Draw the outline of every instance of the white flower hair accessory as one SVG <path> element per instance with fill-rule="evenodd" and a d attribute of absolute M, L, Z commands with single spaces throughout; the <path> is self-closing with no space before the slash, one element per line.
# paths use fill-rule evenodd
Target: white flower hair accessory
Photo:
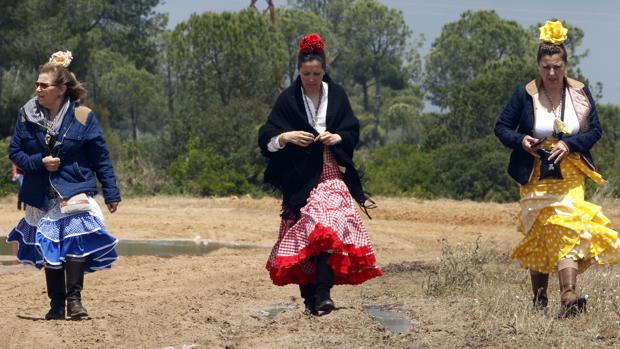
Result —
<path fill-rule="evenodd" d="M 71 51 L 59 51 L 52 54 L 49 59 L 49 62 L 61 65 L 65 67 L 68 67 L 73 59 Z"/>

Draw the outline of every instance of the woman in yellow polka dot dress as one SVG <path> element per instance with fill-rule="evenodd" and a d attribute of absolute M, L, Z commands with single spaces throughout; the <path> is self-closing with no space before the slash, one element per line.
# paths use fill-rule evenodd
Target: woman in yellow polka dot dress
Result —
<path fill-rule="evenodd" d="M 610 228 L 610 221 L 604 216 L 600 207 L 584 200 L 584 183 L 586 176 L 601 186 L 605 181 L 594 169 L 590 148 L 601 138 L 602 131 L 595 105 L 589 90 L 583 83 L 566 77 L 567 51 L 563 44 L 568 30 L 559 22 L 548 21 L 540 30 L 540 40 L 537 57 L 539 78 L 517 88 L 496 122 L 495 134 L 504 145 L 512 149 L 508 171 L 512 178 L 520 184 L 521 210 L 519 217 L 519 230 L 525 236 L 513 253 L 513 258 L 517 259 L 523 267 L 530 270 L 534 307 L 540 311 L 547 308 L 547 289 L 549 273 L 558 272 L 561 297 L 560 317 L 570 317 L 586 310 L 586 299 L 576 292 L 577 274 L 584 271 L 591 265 L 613 264 L 618 262 L 620 247 L 618 233 Z"/>

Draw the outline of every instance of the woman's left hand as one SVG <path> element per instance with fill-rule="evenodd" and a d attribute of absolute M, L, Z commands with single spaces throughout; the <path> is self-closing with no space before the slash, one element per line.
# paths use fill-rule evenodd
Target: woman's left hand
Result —
<path fill-rule="evenodd" d="M 116 212 L 119 202 L 113 202 L 106 204 L 106 205 L 110 213 L 112 213 Z"/>
<path fill-rule="evenodd" d="M 552 147 L 551 151 L 551 155 L 549 157 L 549 161 L 554 160 L 554 163 L 557 164 L 561 162 L 569 153 L 569 149 L 567 145 L 563 141 L 559 141 Z"/>
<path fill-rule="evenodd" d="M 331 133 L 327 131 L 324 131 L 315 138 L 315 141 L 318 141 L 325 145 L 329 145 L 329 146 L 341 143 L 342 139 L 340 135 Z"/>

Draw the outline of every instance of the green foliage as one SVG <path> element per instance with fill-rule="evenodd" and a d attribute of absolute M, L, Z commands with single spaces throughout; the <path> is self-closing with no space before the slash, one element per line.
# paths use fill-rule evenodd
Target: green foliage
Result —
<path fill-rule="evenodd" d="M 598 105 L 597 109 L 603 129 L 603 135 L 600 141 L 592 148 L 592 153 L 597 169 L 608 181 L 607 195 L 616 197 L 620 196 L 620 157 L 617 155 L 620 154 L 620 106 L 614 105 Z"/>
<path fill-rule="evenodd" d="M 108 48 L 93 50 L 89 56 L 88 66 L 89 66 L 88 74 L 85 79 L 86 79 L 88 86 L 89 97 L 94 103 L 104 105 L 108 104 L 105 99 L 106 95 L 106 91 L 101 91 L 101 81 L 102 77 L 111 71 L 132 65 L 129 59 L 125 56 Z"/>
<path fill-rule="evenodd" d="M 407 40 L 412 32 L 405 22 L 401 11 L 390 9 L 375 0 L 361 0 L 356 2 L 344 12 L 343 23 L 344 30 L 342 35 L 347 38 L 347 45 L 343 49 L 343 55 L 339 63 L 352 76 L 355 83 L 362 85 L 364 95 L 364 107 L 367 112 L 372 110 L 373 116 L 372 127 L 370 135 L 369 144 L 376 146 L 380 143 L 379 134 L 381 109 L 384 95 L 381 88 L 385 82 L 398 81 L 397 72 L 408 74 L 403 64 L 409 51 Z M 375 102 L 372 109 L 368 102 L 368 86 L 371 79 L 374 79 L 375 95 Z M 409 81 L 408 77 L 402 79 Z"/>
<path fill-rule="evenodd" d="M 200 141 L 196 139 L 192 139 L 189 144 L 187 153 L 181 155 L 173 161 L 170 167 L 169 172 L 174 184 L 176 190 L 182 193 L 205 196 L 212 195 L 226 195 L 241 194 L 252 192 L 254 188 L 248 181 L 246 176 L 242 173 L 237 172 L 235 168 L 229 164 L 226 158 L 219 152 L 212 148 L 204 148 L 200 147 Z"/>
<path fill-rule="evenodd" d="M 454 131 L 450 130 L 447 125 L 445 115 L 434 113 L 425 113 L 422 118 L 424 125 L 425 133 L 424 138 L 421 142 L 421 148 L 426 151 L 430 151 L 441 147 L 448 144 L 456 143 L 457 141 Z"/>
<path fill-rule="evenodd" d="M 442 240 L 442 250 L 441 259 L 433 272 L 428 274 L 427 282 L 424 285 L 424 290 L 427 295 L 436 296 L 444 296 L 456 293 L 468 292 L 474 289 L 482 281 L 485 276 L 485 267 L 490 264 L 502 264 L 509 263 L 508 255 L 493 249 L 487 248 L 482 248 L 480 244 L 481 237 L 479 235 L 473 249 L 463 246 L 455 245 L 457 246 L 450 245 L 446 239 Z"/>
<path fill-rule="evenodd" d="M 356 0 L 289 0 L 288 2 L 296 7 L 305 11 L 313 13 L 329 22 L 332 33 L 339 33 L 341 29 L 344 13 Z M 331 53 L 337 56 L 338 48 L 334 47 L 336 51 Z"/>
<path fill-rule="evenodd" d="M 426 60 L 426 68 L 425 87 L 429 94 L 429 99 L 436 105 L 443 108 L 451 108 L 454 93 L 458 93 L 465 84 L 474 79 L 481 69 L 491 62 L 509 59 L 528 59 L 535 55 L 536 39 L 516 22 L 502 19 L 493 11 L 465 11 L 458 21 L 449 23 L 444 26 L 440 35 L 433 43 L 431 51 Z"/>
<path fill-rule="evenodd" d="M 419 50 L 422 40 L 414 38 L 400 11 L 388 8 L 376 0 L 289 0 L 289 8 L 278 8 L 275 25 L 264 15 L 250 9 L 232 13 L 196 13 L 172 30 L 164 30 L 166 17 L 153 11 L 159 0 L 79 0 L 75 1 L 9 0 L 0 3 L 0 11 L 11 14 L 0 22 L 0 137 L 10 135 L 19 108 L 32 94 L 37 65 L 45 62 L 49 54 L 58 50 L 72 50 L 75 58 L 70 68 L 90 91 L 86 104 L 93 109 L 102 125 L 123 193 L 133 195 L 164 193 L 203 195 L 263 194 L 262 177 L 266 162 L 256 145 L 256 132 L 267 117 L 278 91 L 295 77 L 299 38 L 316 31 L 326 40 L 331 78 L 345 86 L 362 129 L 355 162 L 363 168 L 365 189 L 373 194 L 502 201 L 516 200 L 518 187 L 506 174 L 509 153 L 491 136 L 494 122 L 516 85 L 537 77 L 535 58 L 538 32 L 536 25 L 526 29 L 489 11 L 464 12 L 458 20 L 445 25 L 427 58 L 423 77 Z M 605 134 L 593 151 L 599 169 L 611 182 L 595 195 L 620 195 L 619 131 L 620 107 L 606 104 L 598 107 Z M 582 79 L 578 63 L 588 52 L 577 52 L 584 37 L 583 30 L 565 23 L 569 30 L 570 75 Z M 0 150 L 0 164 L 7 175 L 0 178 L 0 196 L 15 190 L 8 177 L 10 163 Z M 439 113 L 423 113 L 424 96 L 441 108 Z"/>
<path fill-rule="evenodd" d="M 27 36 L 24 30 L 24 26 L 29 20 L 26 1 L 20 0 L 5 0 L 0 3 L 0 11 L 3 15 L 0 21 L 0 31 L 3 35 L 0 35 L 0 71 L 7 69 L 11 66 L 20 53 L 19 47 L 22 42 Z"/>
<path fill-rule="evenodd" d="M 10 136 L 1 140 L 0 141 L 0 196 L 5 196 L 9 194 L 17 191 L 17 184 L 12 182 L 11 178 L 12 178 L 11 170 L 12 164 L 8 157 L 8 146 L 10 142 Z"/>
<path fill-rule="evenodd" d="M 128 130 L 134 141 L 138 139 L 138 132 L 152 132 L 158 129 L 159 122 L 164 106 L 162 81 L 144 69 L 137 69 L 132 63 L 126 62 L 107 71 L 101 77 L 101 93 L 106 99 L 111 112 L 110 125 L 120 130 Z"/>
<path fill-rule="evenodd" d="M 475 249 L 470 251 L 450 245 L 443 239 L 441 260 L 435 273 L 429 274 L 428 279 L 425 285 L 425 294 L 433 296 L 440 296 L 455 292 L 462 292 L 472 289 L 482 271 L 485 262 L 479 255 L 478 240 Z"/>
<path fill-rule="evenodd" d="M 111 146 L 110 148 L 121 151 L 114 164 L 115 171 L 117 175 L 117 180 L 123 195 L 151 195 L 174 191 L 170 186 L 170 180 L 164 171 L 155 167 L 155 163 L 148 154 L 154 147 L 153 143 L 158 141 L 151 136 L 142 137 L 138 140 L 128 140 L 122 143 L 120 149 L 114 149 L 117 147 Z M 116 145 L 115 139 L 119 139 L 113 135 L 109 135 L 107 139 L 108 145 Z"/>
<path fill-rule="evenodd" d="M 36 78 L 34 71 L 25 71 L 19 68 L 12 68 L 4 72 L 0 68 L 0 137 L 6 137 L 11 135 L 17 118 L 18 111 L 33 94 L 32 83 Z M 25 83 L 27 80 L 28 84 Z"/>
<path fill-rule="evenodd" d="M 157 55 L 155 42 L 152 38 L 164 28 L 166 19 L 163 15 L 153 12 L 153 8 L 159 4 L 160 0 L 132 0 L 122 1 L 94 0 L 63 0 L 53 1 L 33 0 L 1 1 L 0 12 L 5 15 L 0 20 L 0 107 L 0 135 L 5 136 L 10 134 L 18 110 L 34 92 L 32 83 L 36 77 L 35 73 L 38 66 L 46 62 L 50 54 L 59 50 L 71 50 L 74 58 L 70 68 L 80 80 L 84 81 L 92 94 L 97 97 L 97 81 L 103 72 L 91 73 L 91 55 L 98 51 L 108 49 L 136 64 L 140 68 L 146 68 L 155 73 L 157 67 Z"/>
<path fill-rule="evenodd" d="M 419 145 L 424 142 L 425 136 L 425 129 L 422 112 L 423 104 L 421 91 L 417 88 L 412 86 L 400 91 L 386 90 L 386 98 L 385 107 L 380 118 L 380 127 L 385 130 L 385 137 L 381 137 L 381 143 L 385 143 L 400 142 Z"/>
<path fill-rule="evenodd" d="M 525 84 L 538 76 L 532 60 L 526 60 L 511 57 L 506 59 L 493 61 L 480 68 L 473 79 L 464 83 L 463 88 L 457 89 L 451 93 L 450 110 L 446 116 L 446 125 L 448 129 L 453 130 L 455 136 L 459 141 L 466 142 L 492 134 L 496 119 L 503 107 L 514 91 L 517 84 Z"/>
<path fill-rule="evenodd" d="M 358 161 L 364 169 L 366 189 L 374 194 L 395 195 L 408 195 L 422 197 L 447 197 L 460 200 L 465 199 L 503 202 L 518 199 L 517 185 L 512 181 L 506 172 L 508 160 L 508 154 L 494 138 L 490 136 L 485 138 L 462 144 L 448 144 L 430 152 L 425 152 L 412 145 L 402 144 L 392 144 L 374 149 L 366 155 L 358 155 Z"/>
<path fill-rule="evenodd" d="M 493 136 L 488 137 L 462 144 L 449 144 L 435 150 L 431 153 L 437 170 L 432 177 L 434 181 L 434 190 L 437 195 L 461 200 L 462 199 L 497 201 L 511 201 L 518 198 L 517 185 L 511 180 L 506 171 L 509 158 L 509 152 L 505 150 Z"/>
<path fill-rule="evenodd" d="M 226 13 L 219 14 L 208 12 L 201 15 L 194 14 L 185 22 L 180 23 L 173 32 L 168 41 L 173 68 L 181 71 L 179 84 L 182 88 L 182 92 L 197 96 L 205 101 L 209 101 L 208 94 L 215 93 L 223 105 L 228 105 L 233 98 L 254 98 L 266 100 L 274 94 L 286 67 L 287 55 L 286 45 L 280 32 L 265 18 L 250 9 L 234 13 Z M 196 106 L 204 109 L 205 105 L 203 101 Z"/>
<path fill-rule="evenodd" d="M 373 149 L 361 161 L 364 165 L 365 188 L 369 193 L 385 195 L 428 197 L 432 196 L 431 189 L 433 183 L 432 174 L 436 172 L 434 166 L 431 155 L 428 153 L 421 152 L 414 146 L 406 144 L 392 144 L 386 146 Z"/>

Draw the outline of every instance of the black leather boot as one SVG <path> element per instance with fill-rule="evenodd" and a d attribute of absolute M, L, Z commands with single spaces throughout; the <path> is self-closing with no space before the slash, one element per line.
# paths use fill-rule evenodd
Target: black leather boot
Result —
<path fill-rule="evenodd" d="M 330 291 L 333 285 L 333 272 L 327 261 L 331 253 L 323 252 L 318 256 L 316 274 L 317 274 L 316 295 L 316 309 L 326 314 L 335 309 L 335 305 L 330 296 Z"/>
<path fill-rule="evenodd" d="M 50 298 L 50 309 L 45 316 L 45 320 L 54 320 L 65 319 L 65 300 L 66 296 L 65 285 L 65 278 L 64 269 L 57 269 L 45 268 L 45 272 L 48 298 Z"/>
<path fill-rule="evenodd" d="M 533 294 L 533 305 L 534 309 L 540 311 L 546 311 L 548 304 L 547 290 L 548 286 L 549 274 L 537 272 L 537 271 L 530 270 L 531 281 Z"/>
<path fill-rule="evenodd" d="M 81 290 L 83 289 L 84 279 L 84 270 L 85 262 L 83 258 L 68 258 L 66 264 L 65 263 L 67 287 L 67 316 L 73 319 L 77 319 L 88 316 L 86 309 L 81 305 Z"/>
<path fill-rule="evenodd" d="M 305 285 L 299 285 L 301 296 L 303 298 L 305 307 L 304 314 L 309 315 L 318 315 L 316 308 L 315 300 L 316 290 L 316 284 L 307 284 Z"/>

